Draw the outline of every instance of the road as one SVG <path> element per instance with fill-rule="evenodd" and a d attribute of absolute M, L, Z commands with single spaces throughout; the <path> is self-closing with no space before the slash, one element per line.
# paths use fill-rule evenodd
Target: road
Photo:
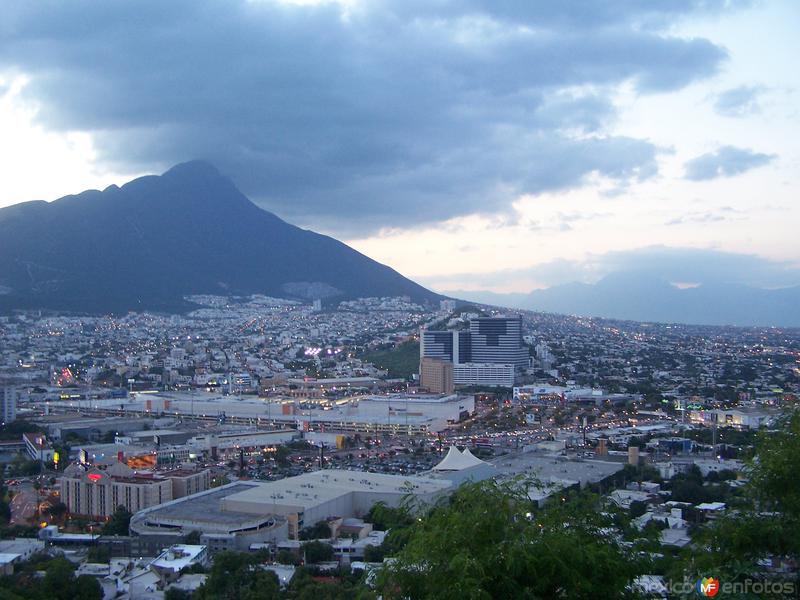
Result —
<path fill-rule="evenodd" d="M 16 492 L 10 504 L 11 512 L 10 524 L 25 525 L 30 525 L 30 519 L 36 514 L 37 500 L 37 493 L 33 486 L 32 482 L 24 481 L 12 488 Z"/>

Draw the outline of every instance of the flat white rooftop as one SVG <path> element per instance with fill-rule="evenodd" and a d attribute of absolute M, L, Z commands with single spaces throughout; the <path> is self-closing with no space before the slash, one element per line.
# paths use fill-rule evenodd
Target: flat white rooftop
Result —
<path fill-rule="evenodd" d="M 271 505 L 287 505 L 310 508 L 353 492 L 372 492 L 380 494 L 406 494 L 411 493 L 421 495 L 435 494 L 449 489 L 452 485 L 449 481 L 417 476 L 405 477 L 394 475 L 330 469 L 312 472 L 272 482 L 260 483 L 250 488 L 228 496 L 222 500 L 223 505 L 240 506 L 240 503 L 264 505 L 266 510 Z"/>
<path fill-rule="evenodd" d="M 492 462 L 503 476 L 530 475 L 538 479 L 545 484 L 558 481 L 573 481 L 580 482 L 582 486 L 588 483 L 596 483 L 623 469 L 625 463 L 594 460 L 576 460 L 563 457 L 551 457 L 529 452 L 515 455 L 504 456 Z"/>
<path fill-rule="evenodd" d="M 206 547 L 202 545 L 173 545 L 156 558 L 151 564 L 155 568 L 170 569 L 176 572 L 189 565 L 194 561 L 204 552 Z"/>

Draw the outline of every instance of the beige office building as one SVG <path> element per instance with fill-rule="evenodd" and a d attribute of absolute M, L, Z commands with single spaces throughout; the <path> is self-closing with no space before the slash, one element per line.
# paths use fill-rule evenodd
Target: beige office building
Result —
<path fill-rule="evenodd" d="M 426 389 L 431 393 L 446 394 L 452 394 L 454 390 L 454 386 L 453 363 L 439 358 L 423 357 L 420 363 L 420 387 Z"/>

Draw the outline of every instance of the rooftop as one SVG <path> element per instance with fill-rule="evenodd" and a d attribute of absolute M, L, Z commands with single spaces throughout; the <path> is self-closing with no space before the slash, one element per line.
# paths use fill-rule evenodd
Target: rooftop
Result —
<path fill-rule="evenodd" d="M 355 471 L 329 469 L 329 470 L 316 471 L 272 482 L 259 483 L 240 492 L 226 496 L 222 503 L 228 506 L 239 506 L 244 503 L 276 504 L 298 506 L 306 508 L 314 506 L 352 492 L 367 491 L 378 493 L 405 493 L 434 494 L 448 489 L 451 485 L 449 481 L 415 476 L 403 477 L 392 475 Z"/>
<path fill-rule="evenodd" d="M 198 560 L 207 547 L 200 545 L 182 545 L 178 544 L 172 546 L 166 550 L 154 560 L 151 562 L 152 567 L 172 570 L 176 572 L 185 567 Z"/>
<path fill-rule="evenodd" d="M 579 482 L 583 485 L 587 483 L 596 483 L 625 468 L 622 462 L 611 462 L 596 460 L 574 459 L 563 457 L 552 457 L 531 453 L 521 453 L 516 455 L 504 456 L 493 462 L 502 475 L 508 476 L 519 475 L 532 475 L 544 483 L 567 481 Z"/>
<path fill-rule="evenodd" d="M 132 520 L 132 525 L 142 525 L 150 519 L 156 519 L 162 524 L 175 526 L 175 528 L 196 526 L 201 527 L 207 532 L 216 531 L 222 533 L 227 533 L 233 528 L 238 528 L 246 524 L 251 524 L 255 526 L 267 520 L 267 514 L 255 515 L 237 511 L 225 510 L 222 505 L 222 501 L 227 497 L 247 490 L 260 484 L 249 482 L 236 482 L 208 491 L 171 501 L 161 505 L 147 509 L 136 514 Z M 281 517 L 273 517 L 279 521 Z"/>

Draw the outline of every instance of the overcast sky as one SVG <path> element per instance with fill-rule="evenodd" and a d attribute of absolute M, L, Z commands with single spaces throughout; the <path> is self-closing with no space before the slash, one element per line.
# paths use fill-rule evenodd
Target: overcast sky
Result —
<path fill-rule="evenodd" d="M 682 285 L 726 280 L 770 287 L 800 284 L 800 143 L 799 3 L 792 1 L 683 0 L 547 1 L 416 0 L 323 2 L 218 1 L 124 2 L 0 2 L 0 205 L 100 188 L 195 158 L 210 160 L 259 205 L 289 221 L 343 239 L 364 253 L 437 290 L 524 291 L 573 280 L 593 281 L 614 270 L 650 271 Z"/>

